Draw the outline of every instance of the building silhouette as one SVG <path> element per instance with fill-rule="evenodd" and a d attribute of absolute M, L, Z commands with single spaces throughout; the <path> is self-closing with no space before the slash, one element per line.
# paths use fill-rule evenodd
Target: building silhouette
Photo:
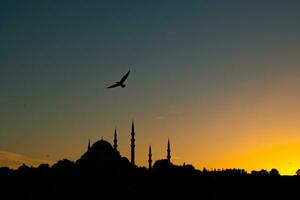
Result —
<path fill-rule="evenodd" d="M 112 145 L 108 142 L 102 139 L 101 139 L 92 144 L 87 152 L 84 153 L 76 162 L 76 164 L 81 172 L 89 176 L 94 176 L 101 175 L 101 177 L 104 177 L 120 172 L 120 170 L 129 168 L 131 164 L 129 162 L 124 162 L 124 159 L 123 159 L 118 151 L 114 149 Z"/>
<path fill-rule="evenodd" d="M 132 122 L 131 131 L 130 135 L 131 135 L 130 143 L 131 153 L 130 163 L 133 165 L 135 165 L 135 141 L 135 125 L 133 120 Z M 96 149 L 93 146 L 96 144 L 98 147 L 98 149 L 106 149 L 110 146 L 106 144 L 110 142 L 103 140 L 103 137 L 101 137 L 101 140 L 97 141 L 92 145 L 89 138 L 88 142 L 87 153 L 90 152 L 91 152 L 92 149 Z M 117 128 L 115 128 L 114 131 L 113 139 L 112 141 L 113 145 L 111 145 L 113 150 L 119 153 L 118 148 L 118 141 Z M 153 167 L 153 162 L 154 164 L 152 157 L 152 147 L 150 143 L 148 151 L 148 169 L 152 169 Z M 168 138 L 167 147 L 167 152 L 166 159 L 164 159 L 166 162 L 171 163 L 171 148 L 170 141 Z M 107 148 L 101 148 L 98 146 L 106 146 Z"/>

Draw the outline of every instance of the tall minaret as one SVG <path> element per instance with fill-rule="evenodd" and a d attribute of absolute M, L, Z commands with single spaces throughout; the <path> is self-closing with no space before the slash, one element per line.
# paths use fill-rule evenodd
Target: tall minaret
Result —
<path fill-rule="evenodd" d="M 171 155 L 170 142 L 168 138 L 167 151 L 167 159 L 170 163 L 171 161 Z"/>
<path fill-rule="evenodd" d="M 91 147 L 90 144 L 90 140 L 89 138 L 88 147 L 87 151 L 89 151 Z"/>
<path fill-rule="evenodd" d="M 114 135 L 114 139 L 113 141 L 114 143 L 113 147 L 116 151 L 118 146 L 117 143 L 117 131 L 115 128 Z"/>
<path fill-rule="evenodd" d="M 135 137 L 134 125 L 134 121 L 132 121 L 131 137 L 131 163 L 135 165 L 135 140 L 134 135 Z"/>
<path fill-rule="evenodd" d="M 151 144 L 149 147 L 149 152 L 148 157 L 149 155 L 148 161 L 148 165 L 149 163 L 148 169 L 152 169 L 152 157 Z"/>

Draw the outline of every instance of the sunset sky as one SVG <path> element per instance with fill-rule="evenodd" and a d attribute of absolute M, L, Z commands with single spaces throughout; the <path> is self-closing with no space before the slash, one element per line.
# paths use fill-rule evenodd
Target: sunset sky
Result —
<path fill-rule="evenodd" d="M 244 1 L 173 0 L 153 1 L 74 1 L 52 0 L 39 1 L 5 0 L 0 2 L 0 166 L 16 167 L 23 162 L 36 166 L 40 162 L 53 162 L 65 158 L 76 160 L 86 151 L 88 139 L 94 142 L 102 138 L 112 142 L 114 127 L 118 129 L 119 149 L 123 156 L 130 157 L 130 134 L 131 122 L 134 118 L 136 129 L 136 160 L 138 165 L 147 166 L 148 145 L 152 144 L 153 160 L 165 158 L 167 141 L 170 137 L 172 152 L 172 161 L 177 164 L 189 163 L 198 168 L 244 168 L 249 171 L 253 170 L 277 168 L 281 174 L 295 174 L 300 165 L 300 1 L 266 1 L 262 0 Z M 130 68 L 131 72 L 126 88 L 106 89 L 109 85 L 121 78 Z"/>

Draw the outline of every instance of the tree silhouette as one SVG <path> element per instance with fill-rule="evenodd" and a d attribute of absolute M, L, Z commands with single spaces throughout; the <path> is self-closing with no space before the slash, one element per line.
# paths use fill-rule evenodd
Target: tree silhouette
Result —
<path fill-rule="evenodd" d="M 272 170 L 271 168 L 271 172 L 270 170 L 269 175 L 274 176 L 280 176 L 280 174 L 278 170 L 273 168 Z"/>

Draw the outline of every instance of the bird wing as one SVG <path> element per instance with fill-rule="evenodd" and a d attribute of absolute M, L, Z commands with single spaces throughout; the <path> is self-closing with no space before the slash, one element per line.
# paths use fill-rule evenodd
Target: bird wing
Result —
<path fill-rule="evenodd" d="M 118 83 L 116 83 L 112 85 L 106 88 L 114 88 L 120 86 L 120 84 Z"/>
<path fill-rule="evenodd" d="M 130 72 L 130 69 L 122 78 L 120 81 L 120 83 L 124 83 L 128 76 L 129 76 Z"/>

